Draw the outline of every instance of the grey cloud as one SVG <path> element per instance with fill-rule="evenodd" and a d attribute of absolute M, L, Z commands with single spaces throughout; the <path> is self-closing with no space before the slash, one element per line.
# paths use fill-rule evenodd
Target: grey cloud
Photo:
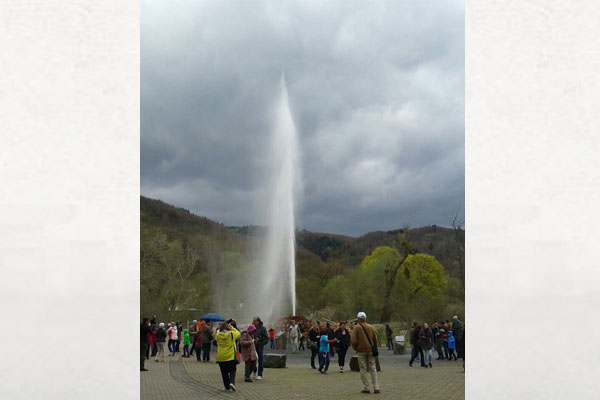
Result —
<path fill-rule="evenodd" d="M 464 6 L 462 1 L 374 1 L 280 2 L 270 1 L 236 2 L 208 1 L 142 1 L 141 108 L 142 193 L 178 205 L 227 224 L 262 223 L 258 209 L 265 199 L 263 184 L 268 175 L 269 141 L 272 123 L 270 111 L 276 97 L 281 69 L 285 70 L 292 110 L 299 131 L 304 192 L 297 219 L 300 228 L 358 235 L 372 230 L 398 228 L 406 221 L 415 226 L 430 224 L 447 225 L 449 217 L 464 204 Z"/>

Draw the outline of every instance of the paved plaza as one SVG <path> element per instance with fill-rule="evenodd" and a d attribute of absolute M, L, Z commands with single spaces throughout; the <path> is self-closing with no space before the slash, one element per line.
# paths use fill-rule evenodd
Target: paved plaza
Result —
<path fill-rule="evenodd" d="M 351 349 L 346 358 L 345 373 L 339 373 L 337 355 L 332 359 L 328 374 L 324 375 L 310 367 L 310 350 L 302 351 L 298 354 L 291 354 L 287 351 L 266 349 L 265 353 L 287 354 L 287 367 L 282 369 L 266 369 L 262 380 L 251 383 L 244 382 L 244 362 L 238 365 L 236 379 L 236 392 L 222 391 L 222 381 L 218 365 L 214 361 L 217 355 L 213 352 L 210 363 L 197 362 L 195 356 L 188 358 L 181 358 L 180 353 L 173 357 L 166 356 L 164 363 L 155 362 L 151 359 L 146 361 L 147 372 L 141 372 L 141 400 L 214 399 L 322 399 L 338 397 L 348 399 L 356 399 L 374 396 L 381 399 L 413 399 L 442 400 L 465 399 L 465 376 L 461 361 L 433 361 L 433 368 L 422 368 L 416 361 L 412 368 L 408 366 L 409 354 L 396 355 L 382 347 L 379 358 L 382 371 L 378 373 L 381 393 L 377 395 L 360 393 L 362 386 L 359 372 L 350 371 L 349 360 L 354 353 Z"/>

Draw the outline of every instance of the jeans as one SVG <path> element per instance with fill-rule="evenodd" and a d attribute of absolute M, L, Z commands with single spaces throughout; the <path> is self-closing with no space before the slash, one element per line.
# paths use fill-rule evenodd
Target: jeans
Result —
<path fill-rule="evenodd" d="M 418 355 L 420 356 L 421 366 L 425 366 L 424 356 L 423 355 L 423 351 L 421 347 L 417 345 L 416 345 L 412 347 L 411 354 L 411 358 L 409 362 L 412 365 L 413 362 L 417 356 Z"/>
<path fill-rule="evenodd" d="M 211 346 L 211 342 L 207 342 L 202 344 L 202 352 L 203 350 L 202 359 L 204 361 L 210 361 L 210 354 Z"/>
<path fill-rule="evenodd" d="M 327 371 L 330 363 L 330 356 L 329 352 L 319 352 L 318 357 L 319 355 L 319 371 L 323 371 L 323 366 L 325 372 Z"/>
<path fill-rule="evenodd" d="M 290 338 L 291 342 L 292 352 L 294 352 L 294 353 L 298 351 L 298 338 L 296 337 L 292 337 Z"/>
<path fill-rule="evenodd" d="M 431 364 L 432 358 L 432 349 L 422 349 L 424 357 L 423 357 L 425 365 Z"/>
<path fill-rule="evenodd" d="M 232 361 L 218 362 L 220 369 L 225 390 L 230 390 L 230 384 L 235 384 L 236 368 L 237 364 L 235 360 L 230 360 Z"/>
<path fill-rule="evenodd" d="M 270 349 L 274 349 L 275 347 L 275 339 L 273 338 L 271 338 L 269 339 L 270 343 Z"/>
<path fill-rule="evenodd" d="M 263 359 L 264 347 L 262 346 L 258 347 L 256 347 L 256 350 L 258 358 L 257 360 L 258 362 L 258 370 L 257 375 L 262 377 L 263 371 Z"/>
<path fill-rule="evenodd" d="M 371 380 L 375 390 L 379 390 L 379 385 L 377 375 L 375 358 L 373 356 L 371 352 L 359 352 L 357 354 L 360 372 L 361 379 L 364 386 L 364 390 L 369 390 L 369 382 L 367 377 L 367 373 L 370 373 L 371 377 Z"/>
<path fill-rule="evenodd" d="M 157 353 L 158 350 L 157 345 L 156 343 L 153 343 L 151 347 L 151 357 L 155 357 Z"/>
<path fill-rule="evenodd" d="M 392 337 L 388 337 L 387 340 L 387 346 L 389 350 L 393 350 L 394 349 L 393 344 L 393 342 Z"/>
<path fill-rule="evenodd" d="M 189 357 L 189 344 L 184 344 L 183 349 L 183 356 L 185 357 Z"/>
<path fill-rule="evenodd" d="M 347 352 L 347 350 L 343 348 L 338 348 L 337 352 L 338 354 L 338 365 L 341 367 L 343 367 L 345 363 L 345 356 Z"/>
<path fill-rule="evenodd" d="M 170 354 L 174 355 L 175 351 L 175 345 L 176 341 L 172 339 L 169 339 L 168 342 L 168 349 Z"/>

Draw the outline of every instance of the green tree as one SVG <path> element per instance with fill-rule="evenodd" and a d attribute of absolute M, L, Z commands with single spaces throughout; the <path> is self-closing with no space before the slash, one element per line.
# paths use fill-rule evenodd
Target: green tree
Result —
<path fill-rule="evenodd" d="M 440 294 L 446 287 L 448 282 L 444 274 L 443 266 L 436 260 L 434 256 L 418 253 L 420 254 L 412 254 L 407 257 L 402 264 L 401 268 L 397 271 L 396 281 L 396 285 L 409 301 L 413 300 L 418 293 L 428 296 L 434 296 Z"/>

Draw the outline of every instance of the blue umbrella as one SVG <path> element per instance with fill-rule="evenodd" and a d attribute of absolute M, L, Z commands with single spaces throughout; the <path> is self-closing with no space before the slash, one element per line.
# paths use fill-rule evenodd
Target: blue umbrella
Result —
<path fill-rule="evenodd" d="M 221 321 L 225 321 L 225 319 L 221 316 L 219 314 L 213 313 L 208 313 L 200 317 L 200 320 Z"/>

